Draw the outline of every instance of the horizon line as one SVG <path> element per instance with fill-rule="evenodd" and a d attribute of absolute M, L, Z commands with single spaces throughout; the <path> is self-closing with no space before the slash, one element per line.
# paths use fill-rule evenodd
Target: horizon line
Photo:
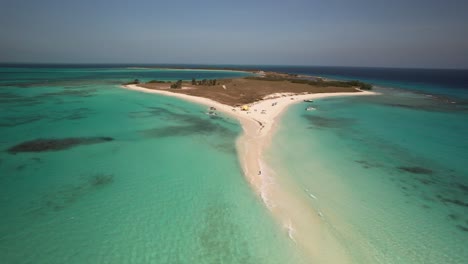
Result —
<path fill-rule="evenodd" d="M 360 66 L 326 65 L 317 65 L 295 64 L 228 64 L 212 63 L 214 64 L 206 63 L 152 63 L 116 62 L 108 63 L 110 62 L 92 62 L 88 63 L 84 62 L 0 62 L 0 67 L 3 67 L 5 65 L 58 65 L 68 66 L 75 65 L 121 65 L 136 66 L 140 65 L 151 66 L 166 66 L 171 65 L 175 66 L 179 65 L 196 66 L 216 66 L 220 67 L 227 66 L 259 66 L 282 67 L 318 67 L 341 68 L 369 68 L 392 69 L 409 69 L 432 70 L 468 70 L 468 68 L 441 68 L 433 67 L 435 68 L 425 67 L 413 67 L 405 66 L 407 67 L 387 66 Z"/>

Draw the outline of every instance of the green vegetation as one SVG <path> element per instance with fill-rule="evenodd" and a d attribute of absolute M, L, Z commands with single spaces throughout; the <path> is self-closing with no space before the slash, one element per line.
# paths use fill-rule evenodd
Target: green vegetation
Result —
<path fill-rule="evenodd" d="M 358 86 L 360 89 L 365 90 L 372 90 L 373 87 L 372 84 L 366 83 L 359 81 L 353 80 L 355 81 L 351 81 L 347 82 L 354 86 Z"/>
<path fill-rule="evenodd" d="M 370 90 L 372 89 L 372 85 L 370 84 L 355 80 L 351 81 L 325 81 L 321 80 L 323 79 L 315 80 L 294 79 L 290 80 L 287 80 L 293 83 L 309 84 L 310 85 L 322 87 L 357 87 L 363 90 Z"/>
<path fill-rule="evenodd" d="M 182 87 L 182 80 L 179 80 L 175 83 L 171 84 L 170 88 L 175 89 L 181 89 Z"/>
<path fill-rule="evenodd" d="M 133 79 L 135 80 L 127 83 L 125 83 L 125 85 L 138 84 L 141 82 L 137 79 Z"/>
<path fill-rule="evenodd" d="M 198 85 L 209 86 L 213 86 L 217 85 L 217 80 L 215 79 L 204 79 L 200 81 L 198 81 L 194 78 L 192 78 L 192 85 Z"/>
<path fill-rule="evenodd" d="M 288 81 L 292 83 L 306 84 L 319 87 L 357 87 L 363 90 L 371 90 L 373 86 L 370 84 L 355 80 L 349 81 L 324 81 L 321 77 L 314 80 L 303 79 L 287 78 L 279 76 L 267 76 L 265 77 L 246 77 L 244 78 L 253 80 L 274 81 Z"/>
<path fill-rule="evenodd" d="M 155 80 L 151 80 L 146 83 L 167 83 L 164 81 Z"/>

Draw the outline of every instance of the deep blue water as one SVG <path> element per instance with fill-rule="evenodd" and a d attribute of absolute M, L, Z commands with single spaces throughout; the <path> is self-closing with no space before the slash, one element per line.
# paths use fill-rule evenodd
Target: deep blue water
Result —
<path fill-rule="evenodd" d="M 223 65 L 187 64 L 0 64 L 0 69 L 3 67 L 34 68 L 39 70 L 42 68 L 107 68 L 148 67 L 166 67 L 195 68 L 224 68 L 244 70 L 262 70 L 321 76 L 336 79 L 355 79 L 369 82 L 375 85 L 397 88 L 408 89 L 414 91 L 447 96 L 453 99 L 463 101 L 468 100 L 468 69 L 426 69 L 404 68 L 386 68 L 352 67 L 307 66 L 253 65 L 231 65 L 227 64 Z M 139 72 L 134 78 L 141 78 L 150 77 L 151 73 Z M 167 76 L 168 79 L 180 78 L 180 72 L 173 76 Z M 128 72 L 123 72 L 121 77 L 128 77 Z M 99 78 L 105 78 L 101 71 Z M 115 78 L 115 72 L 112 72 L 111 78 Z M 201 75 L 195 77 L 200 78 L 206 77 Z M 187 79 L 192 78 L 187 75 Z"/>

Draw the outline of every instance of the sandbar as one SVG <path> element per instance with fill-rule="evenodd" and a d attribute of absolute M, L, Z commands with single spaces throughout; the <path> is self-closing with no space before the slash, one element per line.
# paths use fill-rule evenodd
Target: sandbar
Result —
<path fill-rule="evenodd" d="M 346 92 L 339 92 L 335 89 L 328 92 L 319 89 L 318 93 L 302 92 L 298 93 L 285 91 L 266 95 L 262 93 L 263 99 L 248 97 L 255 102 L 248 103 L 248 111 L 242 111 L 240 106 L 232 101 L 225 101 L 221 95 L 221 102 L 208 98 L 198 96 L 187 91 L 194 91 L 193 87 L 185 86 L 180 89 L 156 89 L 152 87 L 131 84 L 123 86 L 128 89 L 143 92 L 175 97 L 214 108 L 238 120 L 243 128 L 243 132 L 237 140 L 236 145 L 241 166 L 246 179 L 282 227 L 286 235 L 298 246 L 308 259 L 322 263 L 351 263 L 351 257 L 345 246 L 341 244 L 324 221 L 322 213 L 314 211 L 309 205 L 292 193 L 276 182 L 274 173 L 268 167 L 263 160 L 262 156 L 265 149 L 270 143 L 276 127 L 278 119 L 287 107 L 293 104 L 327 97 L 350 96 L 365 96 L 378 94 L 374 92 L 347 88 Z M 298 91 L 295 87 L 292 91 Z M 218 89 L 225 90 L 219 86 Z"/>

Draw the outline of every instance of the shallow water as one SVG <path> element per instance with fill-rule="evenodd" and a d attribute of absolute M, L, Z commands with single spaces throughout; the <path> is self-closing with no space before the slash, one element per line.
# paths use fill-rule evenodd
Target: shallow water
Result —
<path fill-rule="evenodd" d="M 0 99 L 0 211 L 0 257 L 4 263 L 297 263 L 302 258 L 291 242 L 270 216 L 268 211 L 252 191 L 242 175 L 235 150 L 235 141 L 242 129 L 236 121 L 223 116 L 215 118 L 207 115 L 204 107 L 176 99 L 122 89 L 118 84 L 137 78 L 144 80 L 155 79 L 190 79 L 189 74 L 211 79 L 244 75 L 240 73 L 203 71 L 190 73 L 179 71 L 172 72 L 142 69 L 3 69 L 1 74 Z"/>
<path fill-rule="evenodd" d="M 235 140 L 241 131 L 238 122 L 226 117 L 214 118 L 205 114 L 206 109 L 181 100 L 120 89 L 119 84 L 133 80 L 160 80 L 225 78 L 245 75 L 238 72 L 163 70 L 136 68 L 1 68 L 0 77 L 0 233 L 0 257 L 6 263 L 296 263 L 305 262 L 286 232 L 272 217 L 244 179 L 236 157 Z M 316 111 L 304 111 L 305 104 L 294 105 L 284 115 L 267 155 L 267 160 L 281 184 L 308 203 L 357 263 L 464 263 L 468 256 L 464 250 L 468 242 L 467 196 L 468 172 L 464 164 L 468 159 L 466 91 L 453 88 L 440 90 L 440 85 L 402 83 L 395 80 L 379 81 L 379 85 L 414 89 L 417 94 L 400 89 L 376 88 L 383 96 L 323 99 L 315 102 Z M 333 73 L 334 78 L 347 78 Z"/>
<path fill-rule="evenodd" d="M 466 108 L 437 98 L 400 90 L 380 89 L 384 94 L 379 96 L 346 98 L 332 98 L 319 100 L 313 103 L 317 111 L 305 111 L 306 103 L 300 103 L 290 108 L 282 117 L 278 131 L 268 152 L 268 160 L 279 177 L 279 181 L 287 182 L 291 191 L 299 193 L 322 218 L 353 257 L 356 263 L 367 263 L 370 257 L 373 263 L 465 263 L 468 256 L 465 249 L 468 242 L 468 171 L 465 164 L 468 159 L 468 117 Z"/>

